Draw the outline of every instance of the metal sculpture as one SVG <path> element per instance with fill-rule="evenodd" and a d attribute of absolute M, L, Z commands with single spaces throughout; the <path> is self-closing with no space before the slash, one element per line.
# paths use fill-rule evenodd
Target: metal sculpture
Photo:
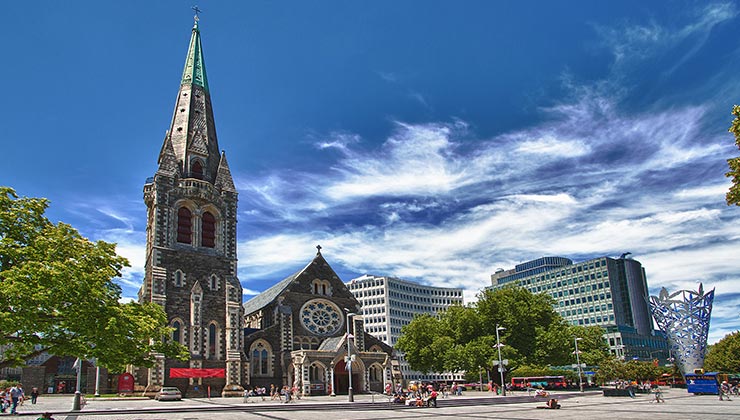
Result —
<path fill-rule="evenodd" d="M 682 290 L 671 294 L 663 287 L 658 296 L 650 296 L 650 303 L 651 312 L 659 327 L 666 335 L 669 345 L 678 367 L 682 374 L 691 373 L 703 367 L 706 351 L 711 312 L 714 295 L 714 289 L 704 294 L 702 283 L 700 284 L 697 292 L 689 290 Z"/>

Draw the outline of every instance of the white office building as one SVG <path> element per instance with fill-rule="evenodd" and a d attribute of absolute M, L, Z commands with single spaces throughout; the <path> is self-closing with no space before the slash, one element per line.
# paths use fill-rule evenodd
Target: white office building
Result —
<path fill-rule="evenodd" d="M 434 315 L 445 310 L 453 304 L 463 304 L 463 290 L 459 288 L 450 288 L 429 286 L 392 277 L 371 275 L 367 274 L 352 280 L 345 284 L 362 305 L 362 312 L 367 332 L 389 345 L 394 346 L 401 334 L 402 327 L 409 324 L 415 315 L 428 314 Z M 405 380 L 430 381 L 462 381 L 464 372 L 423 373 L 411 370 L 403 355 L 399 354 L 402 372 Z"/>

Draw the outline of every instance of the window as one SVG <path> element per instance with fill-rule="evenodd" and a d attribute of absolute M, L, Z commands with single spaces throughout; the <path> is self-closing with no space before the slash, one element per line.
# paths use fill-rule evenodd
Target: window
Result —
<path fill-rule="evenodd" d="M 174 342 L 181 343 L 181 325 L 179 321 L 175 320 L 172 324 L 173 331 L 172 334 L 172 339 Z"/>
<path fill-rule="evenodd" d="M 178 269 L 174 274 L 174 283 L 175 287 L 182 287 L 184 283 L 185 276 L 183 272 L 182 271 Z"/>
<path fill-rule="evenodd" d="M 201 240 L 202 246 L 210 248 L 215 248 L 216 224 L 216 220 L 214 216 L 209 212 L 204 212 L 202 218 L 202 231 Z"/>
<path fill-rule="evenodd" d="M 313 294 L 319 295 L 330 296 L 332 295 L 332 291 L 331 287 L 330 282 L 326 280 L 314 279 L 311 284 L 311 289 Z M 363 293 L 360 292 L 359 296 L 362 297 Z M 366 294 L 369 295 L 369 293 Z"/>
<path fill-rule="evenodd" d="M 208 330 L 208 356 L 207 354 L 208 359 L 217 359 L 217 327 L 214 323 L 210 323 Z"/>
<path fill-rule="evenodd" d="M 270 376 L 269 365 L 271 351 L 266 342 L 260 340 L 252 345 L 251 359 L 252 374 L 256 376 Z"/>
<path fill-rule="evenodd" d="M 314 383 L 319 382 L 323 382 L 324 378 L 323 377 L 323 368 L 320 364 L 315 363 L 309 366 L 309 381 Z"/>
<path fill-rule="evenodd" d="M 178 210 L 177 227 L 177 242 L 182 243 L 191 244 L 192 230 L 192 214 L 190 210 L 186 207 L 182 207 Z"/>
<path fill-rule="evenodd" d="M 195 160 L 191 167 L 191 177 L 199 179 L 203 179 L 203 167 L 200 161 L 199 160 Z"/>
<path fill-rule="evenodd" d="M 383 378 L 382 373 L 382 369 L 379 365 L 375 364 L 372 364 L 369 370 L 369 380 L 372 382 L 381 382 Z"/>
<path fill-rule="evenodd" d="M 209 281 L 209 286 L 211 290 L 218 290 L 220 285 L 220 283 L 218 277 L 214 274 L 210 276 Z"/>

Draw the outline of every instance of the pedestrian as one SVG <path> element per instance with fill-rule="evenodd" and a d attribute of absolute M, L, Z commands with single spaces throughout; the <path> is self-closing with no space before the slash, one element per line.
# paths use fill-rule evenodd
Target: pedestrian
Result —
<path fill-rule="evenodd" d="M 32 389 L 31 396 L 31 402 L 32 404 L 36 404 L 37 403 L 37 399 L 39 395 L 39 391 L 37 387 L 33 387 Z"/>
<path fill-rule="evenodd" d="M 724 398 L 725 396 L 727 401 L 731 401 L 730 396 L 730 389 L 727 381 L 723 381 L 719 388 L 719 400 L 723 400 L 723 396 Z"/>
<path fill-rule="evenodd" d="M 279 398 L 279 394 L 277 390 L 276 389 L 274 384 L 271 384 L 270 391 L 271 400 L 274 400 Z"/>
<path fill-rule="evenodd" d="M 11 406 L 11 410 L 10 414 L 17 414 L 17 407 L 19 402 L 23 395 L 22 383 L 21 385 L 20 383 L 10 388 Z"/>
<path fill-rule="evenodd" d="M 53 416 L 52 418 L 52 413 L 48 412 L 46 412 L 42 414 L 43 415 L 36 420 L 54 420 Z"/>
<path fill-rule="evenodd" d="M 250 392 L 248 388 L 245 388 L 243 394 L 243 403 L 248 403 L 249 401 L 249 396 Z"/>

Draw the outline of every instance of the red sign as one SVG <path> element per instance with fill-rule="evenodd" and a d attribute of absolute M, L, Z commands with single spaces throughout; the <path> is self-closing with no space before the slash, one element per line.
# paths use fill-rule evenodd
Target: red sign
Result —
<path fill-rule="evenodd" d="M 225 369 L 189 368 L 170 368 L 170 378 L 225 378 Z"/>
<path fill-rule="evenodd" d="M 118 393 L 132 393 L 134 390 L 134 376 L 129 373 L 125 373 L 120 375 L 118 379 Z"/>

